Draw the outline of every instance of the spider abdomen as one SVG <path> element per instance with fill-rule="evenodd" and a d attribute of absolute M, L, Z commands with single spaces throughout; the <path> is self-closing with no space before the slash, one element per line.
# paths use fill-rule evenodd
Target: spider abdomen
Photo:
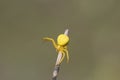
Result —
<path fill-rule="evenodd" d="M 69 41 L 69 37 L 68 36 L 64 34 L 60 34 L 57 39 L 57 44 L 61 46 L 62 46 L 66 45 Z"/>

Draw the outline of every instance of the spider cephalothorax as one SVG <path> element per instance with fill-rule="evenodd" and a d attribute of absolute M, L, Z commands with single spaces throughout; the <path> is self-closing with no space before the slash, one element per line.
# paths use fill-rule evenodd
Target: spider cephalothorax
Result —
<path fill-rule="evenodd" d="M 69 56 L 67 48 L 67 45 L 69 41 L 69 37 L 68 36 L 64 34 L 60 34 L 57 38 L 57 43 L 55 43 L 54 39 L 46 37 L 43 39 L 47 40 L 52 41 L 53 44 L 57 51 L 62 53 L 62 57 L 59 63 L 61 63 L 63 60 L 65 56 L 66 53 L 67 59 L 67 63 L 69 60 Z"/>

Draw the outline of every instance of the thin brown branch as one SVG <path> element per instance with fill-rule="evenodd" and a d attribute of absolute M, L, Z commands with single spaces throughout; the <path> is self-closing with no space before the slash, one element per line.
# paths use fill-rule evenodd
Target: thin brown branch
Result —
<path fill-rule="evenodd" d="M 62 53 L 60 52 L 59 51 L 58 55 L 55 66 L 53 72 L 52 80 L 57 80 L 58 75 L 60 68 L 60 64 L 59 63 L 62 57 Z M 66 29 L 64 33 L 66 35 L 68 35 L 68 29 Z"/>

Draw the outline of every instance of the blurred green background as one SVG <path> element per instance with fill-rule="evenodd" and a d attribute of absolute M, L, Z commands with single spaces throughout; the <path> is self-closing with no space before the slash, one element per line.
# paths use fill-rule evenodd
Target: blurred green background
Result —
<path fill-rule="evenodd" d="M 57 80 L 120 80 L 120 0 L 0 0 L 0 80 L 50 80 L 52 76 L 52 73 L 57 56 L 57 54 L 53 46 L 50 42 L 46 42 L 41 39 L 47 36 L 55 39 L 59 34 L 64 33 L 65 29 L 69 29 L 70 42 L 69 46 L 70 61 L 68 65 L 65 59 L 61 66 L 60 73 Z"/>

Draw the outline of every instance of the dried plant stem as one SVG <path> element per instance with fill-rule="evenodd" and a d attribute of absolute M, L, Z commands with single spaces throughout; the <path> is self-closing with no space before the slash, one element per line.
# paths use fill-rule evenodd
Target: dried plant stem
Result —
<path fill-rule="evenodd" d="M 59 63 L 62 57 L 62 53 L 60 52 L 59 51 L 58 55 L 55 66 L 53 72 L 52 80 L 57 80 L 57 78 L 60 68 L 60 64 Z M 68 35 L 68 29 L 66 29 L 64 33 L 66 35 Z"/>

